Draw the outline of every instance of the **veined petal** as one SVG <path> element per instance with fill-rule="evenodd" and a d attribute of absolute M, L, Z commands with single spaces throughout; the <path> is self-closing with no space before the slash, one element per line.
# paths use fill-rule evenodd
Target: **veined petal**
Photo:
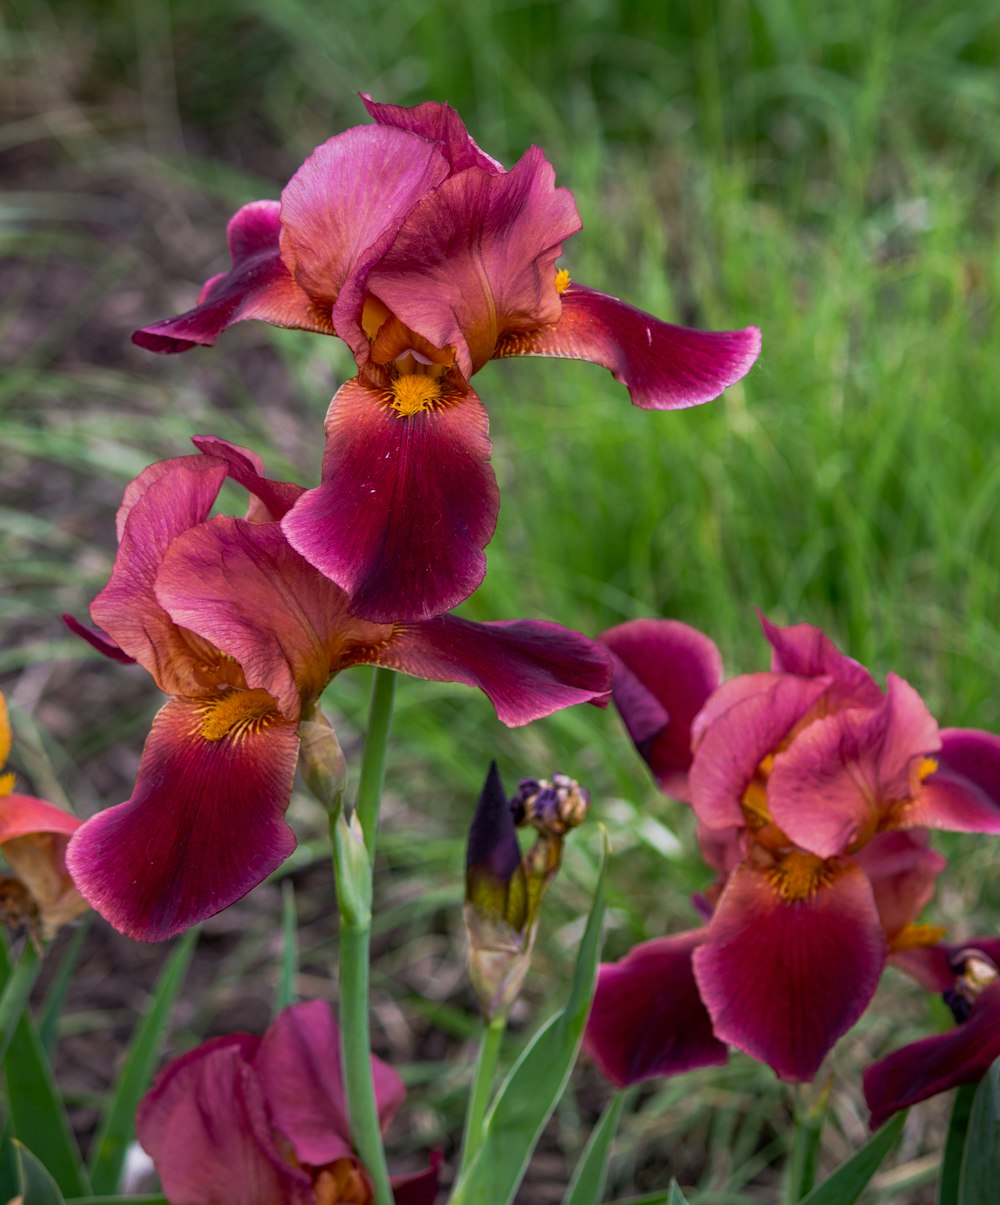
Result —
<path fill-rule="evenodd" d="M 339 1029 L 326 1002 L 316 1000 L 295 1005 L 283 1011 L 264 1034 L 254 1062 L 274 1124 L 291 1141 L 300 1162 L 320 1166 L 354 1154 L 343 1079 Z M 372 1070 L 380 1124 L 384 1132 L 403 1102 L 406 1092 L 398 1072 L 373 1055 Z"/>
<path fill-rule="evenodd" d="M 637 944 L 619 963 L 601 965 L 594 999 L 584 1037 L 584 1048 L 604 1073 L 619 1088 L 657 1076 L 677 1074 L 697 1067 L 726 1063 L 727 1048 L 713 1033 L 711 1021 L 699 994 L 692 970 L 692 953 L 705 939 L 707 930 L 699 929 Z"/>
<path fill-rule="evenodd" d="M 673 620 L 646 619 L 631 621 L 605 631 L 599 638 L 612 652 L 624 670 L 615 667 L 613 699 L 638 750 L 650 766 L 662 790 L 683 799 L 687 789 L 687 773 L 691 765 L 691 723 L 722 678 L 722 660 L 716 645 L 697 629 Z M 667 718 L 666 726 L 657 726 L 657 709 Z"/>
<path fill-rule="evenodd" d="M 826 866 L 814 889 L 792 899 L 804 886 L 791 875 L 783 879 L 743 865 L 732 874 L 709 926 L 708 940 L 693 953 L 694 973 L 717 1036 L 771 1066 L 781 1078 L 793 1081 L 811 1080 L 834 1042 L 855 1023 L 872 997 L 886 960 L 886 942 L 869 882 L 857 865 L 841 860 Z"/>
<path fill-rule="evenodd" d="M 264 477 L 263 461 L 260 456 L 250 450 L 217 437 L 209 436 L 194 436 L 192 442 L 203 454 L 225 462 L 228 476 L 246 489 L 251 497 L 246 519 L 253 522 L 264 522 L 281 519 L 304 491 L 304 487 L 288 482 L 275 481 Z"/>
<path fill-rule="evenodd" d="M 609 295 L 572 283 L 562 294 L 562 315 L 555 324 L 505 336 L 494 353 L 497 357 L 533 355 L 586 360 L 607 368 L 629 391 L 634 405 L 651 409 L 679 409 L 711 401 L 748 372 L 760 353 L 761 332 L 753 326 L 737 331 L 705 331 L 668 324 Z"/>
<path fill-rule="evenodd" d="M 941 749 L 933 755 L 938 768 L 924 780 L 920 789 L 902 811 L 901 820 L 907 824 L 921 825 L 953 831 L 988 833 L 1000 833 L 1000 737 L 983 731 L 964 729 L 948 729 L 941 732 Z"/>
<path fill-rule="evenodd" d="M 480 149 L 469 134 L 459 114 L 450 105 L 429 101 L 411 107 L 375 102 L 368 94 L 360 93 L 360 98 L 371 116 L 378 124 L 407 130 L 438 143 L 448 162 L 452 175 L 471 167 L 477 167 L 493 173 L 503 173 L 503 166 Z"/>
<path fill-rule="evenodd" d="M 554 170 L 537 147 L 532 147 L 508 173 L 474 167 L 453 176 L 422 199 L 401 227 L 391 246 L 368 276 L 368 289 L 409 327 L 439 347 L 454 347 L 459 368 L 467 380 L 493 356 L 499 337 L 507 333 L 518 334 L 558 320 L 561 309 L 554 264 L 562 249 L 562 242 L 582 227 L 571 192 L 554 184 Z"/>
<path fill-rule="evenodd" d="M 494 532 L 500 499 L 490 461 L 487 413 L 472 390 L 432 382 L 426 405 L 407 413 L 393 407 L 404 404 L 391 388 L 369 388 L 357 377 L 338 390 L 327 417 L 328 440 L 321 487 L 306 493 L 281 523 L 290 543 L 316 568 L 349 593 L 353 613 L 371 621 L 417 621 L 447 611 L 469 596 L 482 581 L 487 563 L 483 551 Z"/>
<path fill-rule="evenodd" d="M 772 670 L 808 677 L 827 677 L 832 681 L 823 703 L 832 711 L 844 707 L 876 707 L 882 704 L 883 694 L 866 669 L 854 660 L 843 654 L 821 629 L 806 623 L 782 627 L 773 623 L 761 614 L 759 618 L 765 635 L 772 647 Z"/>
<path fill-rule="evenodd" d="M 979 1082 L 1000 1054 L 1000 979 L 986 988 L 974 1005 L 968 1020 L 951 1030 L 905 1046 L 867 1068 L 863 1077 L 864 1094 L 871 1113 L 870 1125 L 873 1130 L 881 1126 L 893 1113 L 957 1086 Z"/>
<path fill-rule="evenodd" d="M 523 725 L 574 703 L 603 702 L 610 688 L 611 668 L 605 649 L 577 633 L 550 622 L 526 620 L 478 623 L 451 616 L 443 616 L 413 625 L 397 625 L 395 634 L 383 646 L 363 652 L 359 659 L 434 681 L 457 682 L 480 688 L 491 700 L 501 721 L 509 726 Z"/>
<path fill-rule="evenodd" d="M 148 350 L 160 353 L 184 352 L 200 345 L 212 345 L 223 331 L 237 321 L 260 319 L 273 325 L 333 334 L 329 311 L 316 306 L 305 291 L 293 280 L 279 253 L 279 202 L 258 200 L 241 208 L 228 224 L 228 240 L 233 266 L 230 271 L 211 278 L 203 288 L 195 307 L 178 316 L 152 324 L 137 331 L 132 336 L 133 342 Z"/>
<path fill-rule="evenodd" d="M 206 703 L 174 699 L 161 708 L 146 742 L 133 795 L 128 801 L 97 814 L 78 830 L 67 849 L 67 864 L 81 895 L 118 930 L 138 940 L 155 941 L 176 935 L 241 898 L 290 855 L 296 842 L 283 817 L 290 796 L 298 749 L 297 726 L 281 719 L 262 691 L 245 691 L 246 699 L 234 700 L 235 691 Z"/>

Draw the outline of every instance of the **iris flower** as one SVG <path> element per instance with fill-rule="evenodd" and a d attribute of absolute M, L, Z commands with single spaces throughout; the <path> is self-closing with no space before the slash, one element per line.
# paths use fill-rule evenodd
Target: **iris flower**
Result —
<path fill-rule="evenodd" d="M 759 353 L 760 331 L 709 332 L 673 326 L 573 281 L 554 265 L 564 241 L 582 227 L 571 192 L 555 186 L 553 169 L 537 146 L 529 149 L 509 172 L 479 149 L 452 108 L 430 101 L 410 109 L 362 99 L 376 124 L 351 128 L 317 147 L 274 201 L 257 201 L 238 210 L 227 230 L 233 268 L 207 281 L 193 310 L 135 332 L 137 344 L 163 354 L 211 344 L 232 323 L 252 318 L 342 338 L 355 356 L 359 373 L 334 396 L 326 420 L 327 444 L 320 487 L 305 493 L 283 521 L 290 542 L 304 557 L 350 594 L 355 613 L 374 621 L 421 619 L 444 612 L 470 595 L 486 573 L 484 550 L 495 529 L 499 503 L 485 409 L 469 381 L 492 358 L 533 355 L 589 360 L 608 368 L 640 408 L 673 409 L 709 402 L 748 371 Z"/>
<path fill-rule="evenodd" d="M 326 1003 L 315 1001 L 294 1005 L 282 1012 L 262 1037 L 240 1032 L 211 1040 L 173 1061 L 161 1072 L 140 1105 L 135 1126 L 139 1142 L 152 1158 L 170 1205 L 363 1205 L 375 1202 L 371 1182 L 352 1146 L 341 1064 L 338 1027 Z M 396 1070 L 373 1055 L 372 1070 L 379 1118 L 384 1131 L 401 1107 L 406 1091 Z M 436 1161 L 424 1172 L 392 1179 L 396 1205 L 434 1205 L 438 1178 Z"/>
<path fill-rule="evenodd" d="M 87 820 L 69 845 L 68 864 L 81 893 L 115 928 L 142 940 L 169 938 L 230 904 L 257 884 L 290 855 L 296 841 L 285 819 L 299 749 L 299 721 L 309 719 L 331 676 L 354 664 L 374 664 L 435 681 L 463 682 L 483 689 L 506 725 L 521 725 L 573 703 L 603 699 L 611 676 L 604 650 L 576 633 L 543 621 L 475 623 L 448 615 L 412 624 L 375 624 L 351 615 L 346 594 L 306 562 L 286 540 L 279 521 L 302 491 L 297 485 L 267 480 L 255 455 L 217 439 L 197 438 L 202 453 L 152 464 L 127 487 L 118 516 L 119 549 L 110 580 L 90 607 L 96 630 L 69 619 L 70 626 L 106 654 L 137 660 L 171 698 L 156 716 L 144 749 L 132 798 Z M 227 476 L 251 493 L 246 519 L 209 515 Z"/>
<path fill-rule="evenodd" d="M 588 1036 L 589 1049 L 620 1083 L 723 1059 L 725 1043 L 738 1047 L 793 1081 L 812 1079 L 831 1046 L 861 1015 L 889 958 L 905 961 L 908 952 L 938 941 L 942 931 L 915 923 L 945 862 L 927 846 L 926 827 L 1000 833 L 1000 738 L 975 730 L 940 730 L 914 689 L 892 673 L 883 692 L 863 667 L 842 654 L 820 630 L 805 624 L 784 628 L 762 621 L 773 652 L 771 671 L 739 676 L 719 685 L 719 653 L 706 637 L 683 624 L 648 620 L 625 624 L 602 636 L 615 658 L 614 697 L 632 736 L 659 782 L 694 806 L 704 855 L 719 877 L 702 902 L 708 921 L 703 928 L 643 944 L 615 966 L 603 967 Z"/>

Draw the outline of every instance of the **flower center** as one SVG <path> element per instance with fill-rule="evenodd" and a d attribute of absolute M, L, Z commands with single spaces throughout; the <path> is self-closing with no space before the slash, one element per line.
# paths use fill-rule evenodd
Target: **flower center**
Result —
<path fill-rule="evenodd" d="M 769 881 L 784 901 L 791 902 L 807 898 L 823 887 L 828 885 L 834 876 L 834 872 L 826 860 L 808 852 L 793 848 L 781 857 L 766 873 Z"/>
<path fill-rule="evenodd" d="M 437 377 L 414 372 L 402 374 L 396 377 L 391 384 L 389 403 L 400 417 L 411 417 L 423 411 L 434 408 L 441 399 L 442 393 L 442 381 Z"/>
<path fill-rule="evenodd" d="M 370 1205 L 375 1199 L 369 1178 L 356 1159 L 346 1157 L 335 1161 L 321 1169 L 315 1177 L 313 1187 L 315 1195 L 316 1205 Z"/>
<path fill-rule="evenodd" d="M 238 741 L 260 731 L 278 718 L 277 705 L 270 693 L 262 689 L 237 690 L 200 702 L 199 709 L 201 720 L 199 734 L 208 741 L 218 741 L 229 735 Z"/>

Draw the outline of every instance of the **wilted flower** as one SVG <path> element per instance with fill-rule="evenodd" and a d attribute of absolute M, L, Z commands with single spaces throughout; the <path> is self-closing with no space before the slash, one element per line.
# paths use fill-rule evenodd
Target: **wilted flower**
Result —
<path fill-rule="evenodd" d="M 550 780 L 523 780 L 513 800 L 508 801 L 496 764 L 492 763 L 470 829 L 467 853 L 465 921 L 470 944 L 469 965 L 473 987 L 487 1020 L 506 1015 L 516 999 L 528 969 L 538 924 L 541 899 L 561 865 L 563 837 L 570 829 L 582 823 L 589 805 L 589 794 L 573 780 L 559 773 Z M 530 848 L 522 854 L 516 833 L 518 825 L 534 827 L 538 835 Z"/>
<path fill-rule="evenodd" d="M 557 625 L 533 621 L 474 623 L 448 615 L 413 624 L 374 624 L 351 615 L 346 594 L 311 566 L 288 543 L 278 522 L 301 492 L 300 487 L 264 479 L 259 458 L 222 440 L 197 438 L 202 454 L 162 461 L 149 467 L 127 487 L 118 516 L 119 548 L 111 578 L 90 608 L 98 630 L 69 625 L 103 651 L 132 658 L 144 666 L 171 699 L 153 720 L 132 798 L 87 820 L 68 848 L 68 863 L 81 893 L 118 929 L 146 941 L 171 936 L 229 905 L 262 880 L 290 854 L 296 842 L 285 818 L 299 750 L 299 722 L 313 719 L 316 702 L 332 676 L 350 665 L 374 664 L 427 679 L 477 685 L 487 694 L 504 724 L 520 725 L 573 703 L 603 699 L 611 677 L 604 649 Z M 246 519 L 208 515 L 227 475 L 252 494 Z M 338 767 L 313 762 L 309 778 L 336 776 Z"/>
<path fill-rule="evenodd" d="M 194 310 L 135 332 L 134 341 L 155 352 L 176 352 L 211 343 L 232 323 L 250 318 L 341 337 L 353 351 L 360 373 L 339 390 L 326 417 L 327 448 L 321 487 L 306 493 L 283 522 L 290 541 L 302 555 L 350 594 L 356 613 L 372 620 L 420 619 L 446 611 L 471 594 L 485 573 L 484 549 L 494 533 L 499 502 L 484 407 L 468 382 L 491 358 L 536 355 L 583 359 L 602 365 L 627 386 L 636 406 L 675 409 L 709 401 L 747 372 L 759 353 L 760 331 L 708 332 L 668 325 L 609 296 L 576 284 L 554 266 L 564 241 L 582 226 L 571 193 L 554 185 L 554 171 L 535 146 L 509 172 L 480 150 L 450 106 L 428 102 L 409 109 L 362 99 L 377 124 L 351 128 L 318 147 L 285 186 L 280 199 L 243 206 L 228 225 L 232 269 L 207 281 Z"/>
<path fill-rule="evenodd" d="M 262 1037 L 238 1033 L 211 1040 L 173 1061 L 161 1072 L 140 1105 L 136 1121 L 137 1136 L 154 1163 L 170 1205 L 372 1205 L 375 1197 L 369 1176 L 353 1150 L 342 1070 L 338 1027 L 326 1003 L 315 1001 L 295 1005 L 282 1012 Z M 372 1072 L 380 1124 L 384 1132 L 403 1103 L 406 1093 L 398 1073 L 373 1055 Z M 396 1205 L 434 1205 L 438 1179 L 436 1158 L 424 1172 L 391 1180 Z"/>
<path fill-rule="evenodd" d="M 666 1017 L 610 1032 L 616 1008 L 627 990 L 629 1010 L 638 1017 L 682 982 L 680 1002 L 697 1014 L 696 991 L 718 1042 L 737 1046 L 790 1080 L 810 1080 L 835 1040 L 857 1020 L 871 998 L 887 959 L 936 942 L 942 931 L 915 923 L 945 861 L 928 848 L 923 826 L 1000 833 L 1000 738 L 971 730 L 940 730 L 913 688 L 891 673 L 884 693 L 862 667 L 842 654 L 819 629 L 806 625 L 783 628 L 762 621 L 773 650 L 772 671 L 737 677 L 713 689 L 719 673 L 719 655 L 706 637 L 677 623 L 648 621 L 622 625 L 602 637 L 616 658 L 614 696 L 629 730 L 659 780 L 690 800 L 698 819 L 703 854 L 720 876 L 702 903 L 709 919 L 705 928 L 643 945 L 616 967 L 603 968 L 587 1042 L 598 1058 L 636 1078 L 694 1064 L 683 1037 Z M 722 1055 L 700 1026 L 708 1062 Z"/>
<path fill-rule="evenodd" d="M 11 925 L 25 925 L 34 938 L 52 938 L 60 927 L 84 913 L 89 906 L 76 889 L 66 869 L 65 852 L 70 836 L 81 826 L 81 820 L 57 807 L 34 797 L 13 793 L 14 773 L 0 773 L 0 850 L 17 877 L 0 876 L 0 920 Z M 5 696 L 0 691 L 0 772 L 6 762 L 11 748 L 11 732 Z"/>

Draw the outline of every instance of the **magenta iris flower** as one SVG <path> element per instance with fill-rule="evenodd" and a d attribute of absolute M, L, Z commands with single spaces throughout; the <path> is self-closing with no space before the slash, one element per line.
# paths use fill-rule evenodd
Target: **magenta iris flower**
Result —
<path fill-rule="evenodd" d="M 135 1126 L 139 1142 L 152 1158 L 170 1205 L 373 1205 L 372 1184 L 352 1145 L 341 1063 L 339 1030 L 327 1003 L 315 1001 L 295 1005 L 282 1012 L 262 1037 L 238 1033 L 211 1040 L 173 1061 L 161 1072 L 140 1105 Z M 405 1089 L 397 1071 L 373 1055 L 372 1070 L 379 1119 L 385 1131 L 405 1099 Z M 391 1179 L 396 1205 L 433 1205 L 437 1191 L 437 1161 L 423 1172 Z"/>
<path fill-rule="evenodd" d="M 341 337 L 356 357 L 359 373 L 335 395 L 326 418 L 327 444 L 321 486 L 304 494 L 282 523 L 290 542 L 303 556 L 351 595 L 354 612 L 370 620 L 420 619 L 444 612 L 469 596 L 482 580 L 499 505 L 485 409 L 468 382 L 491 358 L 530 355 L 585 359 L 608 368 L 642 408 L 675 409 L 710 401 L 747 372 L 760 352 L 760 331 L 707 332 L 669 325 L 616 299 L 573 282 L 554 263 L 581 223 L 570 191 L 555 186 L 553 168 L 535 146 L 509 171 L 480 150 L 450 106 L 429 102 L 407 109 L 362 98 L 376 124 L 348 129 L 317 148 L 286 185 L 280 199 L 243 206 L 228 225 L 232 269 L 207 281 L 194 310 L 136 331 L 134 341 L 155 352 L 177 352 L 212 343 L 232 323 L 250 318 Z"/>
<path fill-rule="evenodd" d="M 883 692 L 864 668 L 842 654 L 821 631 L 806 624 L 784 628 L 762 621 L 773 652 L 772 669 L 721 683 L 719 653 L 702 633 L 670 621 L 637 621 L 609 631 L 602 637 L 615 658 L 614 697 L 630 733 L 660 783 L 690 802 L 697 814 L 702 851 L 719 878 L 702 902 L 708 919 L 704 928 L 640 945 L 619 964 L 602 968 L 587 1046 L 614 1079 L 623 1083 L 723 1059 L 725 1043 L 744 1050 L 789 1080 L 810 1080 L 836 1039 L 856 1021 L 870 1000 L 886 962 L 939 939 L 940 931 L 916 923 L 945 860 L 928 848 L 925 827 L 1000 833 L 1000 739 L 985 732 L 940 729 L 912 687 L 892 673 Z"/>
<path fill-rule="evenodd" d="M 118 515 L 119 549 L 110 580 L 90 607 L 97 629 L 69 624 L 104 653 L 138 661 L 172 699 L 159 711 L 144 749 L 133 796 L 87 821 L 71 841 L 66 858 L 79 891 L 117 929 L 141 940 L 158 940 L 176 934 L 240 898 L 280 864 L 294 849 L 295 839 L 285 820 L 299 749 L 298 721 L 309 718 L 330 677 L 353 664 L 374 664 L 435 681 L 461 682 L 484 690 L 504 723 L 518 726 L 576 702 L 602 700 L 611 682 L 606 651 L 559 625 L 538 621 L 475 623 L 448 615 L 416 623 L 376 624 L 351 615 L 346 594 L 303 559 L 286 540 L 280 522 L 302 487 L 266 479 L 255 454 L 216 439 L 197 438 L 202 453 L 152 464 L 127 487 Z M 227 476 L 251 493 L 246 519 L 209 515 Z"/>

